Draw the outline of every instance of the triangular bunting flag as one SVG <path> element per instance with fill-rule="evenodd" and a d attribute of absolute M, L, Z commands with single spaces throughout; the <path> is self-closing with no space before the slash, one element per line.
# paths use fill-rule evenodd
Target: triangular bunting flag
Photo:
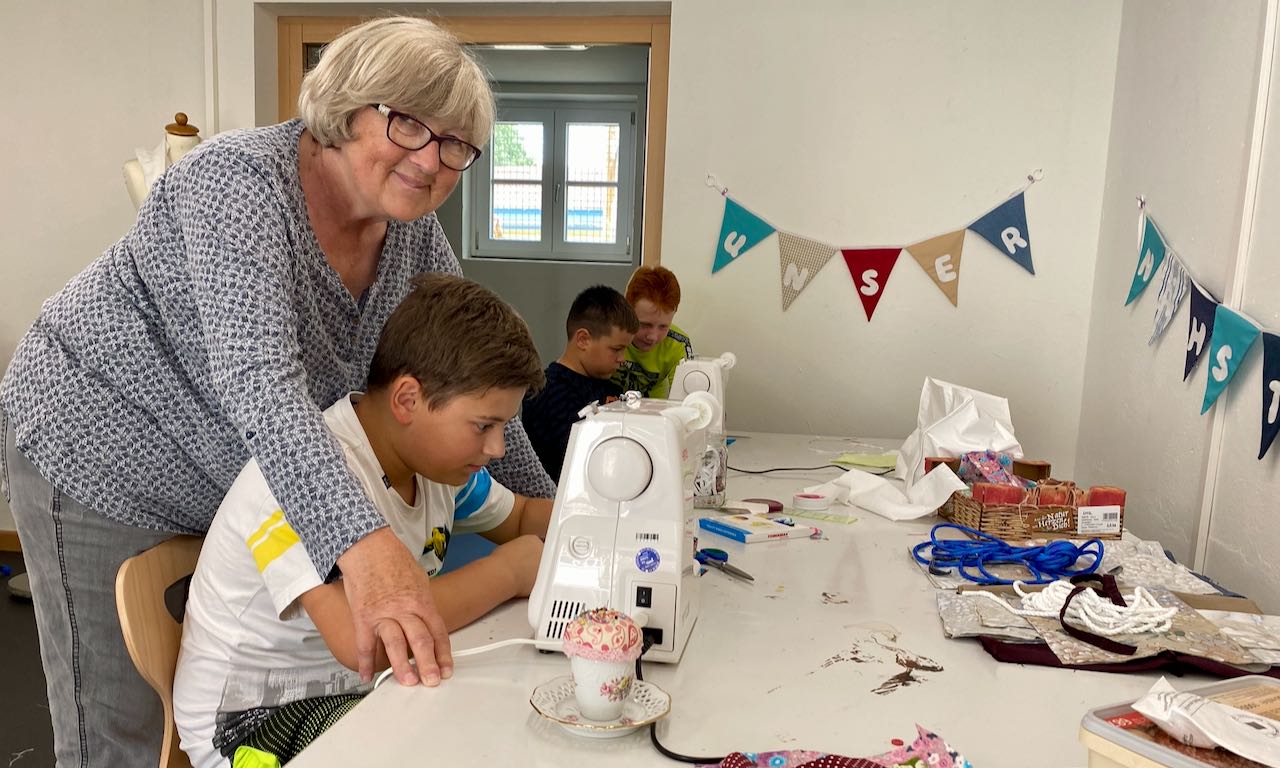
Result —
<path fill-rule="evenodd" d="M 726 196 L 722 224 L 712 271 L 717 272 L 728 264 L 734 261 L 775 231 L 773 227 L 731 199 Z"/>
<path fill-rule="evenodd" d="M 973 223 L 969 228 L 981 236 L 1031 274 L 1035 274 L 1032 258 L 1027 225 L 1023 192 L 1019 193 Z"/>
<path fill-rule="evenodd" d="M 1209 347 L 1214 328 L 1215 312 L 1218 302 L 1195 282 L 1191 280 L 1191 309 L 1184 370 L 1184 381 L 1188 378 L 1191 372 Z"/>
<path fill-rule="evenodd" d="M 792 303 L 836 252 L 836 248 L 817 241 L 811 240 L 785 232 L 779 232 L 779 248 L 783 310 L 787 310 Z"/>
<path fill-rule="evenodd" d="M 1125 305 L 1132 303 L 1145 289 L 1152 279 L 1166 256 L 1167 247 L 1164 240 L 1150 216 L 1146 216 L 1144 232 L 1139 252 L 1139 261 L 1132 280 L 1131 287 Z"/>
<path fill-rule="evenodd" d="M 958 283 L 960 274 L 961 258 L 965 230 L 961 229 L 907 247 L 906 249 L 933 280 L 953 305 L 958 306 Z"/>
<path fill-rule="evenodd" d="M 1186 271 L 1181 261 L 1174 252 L 1170 251 L 1165 262 L 1160 287 L 1158 292 L 1153 331 L 1148 344 L 1153 344 L 1164 332 L 1186 296 L 1189 279 Z"/>
<path fill-rule="evenodd" d="M 1264 457 L 1280 431 L 1280 337 L 1266 332 L 1263 336 L 1263 346 L 1262 407 L 1262 427 L 1259 460 Z"/>
<path fill-rule="evenodd" d="M 886 286 L 891 273 L 902 250 L 901 248 L 873 248 L 871 249 L 842 249 L 842 253 L 869 322 L 870 321 Z"/>
<path fill-rule="evenodd" d="M 1244 317 L 1220 304 L 1216 309 L 1212 335 L 1212 347 L 1209 373 L 1201 413 L 1207 412 L 1225 388 L 1259 335 L 1259 329 Z"/>

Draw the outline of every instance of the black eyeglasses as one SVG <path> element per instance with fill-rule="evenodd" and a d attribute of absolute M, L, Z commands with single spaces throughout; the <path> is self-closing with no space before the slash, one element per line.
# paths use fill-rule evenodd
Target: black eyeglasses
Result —
<path fill-rule="evenodd" d="M 383 104 L 370 105 L 388 119 L 387 130 L 387 138 L 401 148 L 412 151 L 420 150 L 434 141 L 438 143 L 440 160 L 443 165 L 453 170 L 464 171 L 470 167 L 481 154 L 481 149 L 456 137 L 438 135 L 422 122 L 407 114 L 393 110 Z"/>

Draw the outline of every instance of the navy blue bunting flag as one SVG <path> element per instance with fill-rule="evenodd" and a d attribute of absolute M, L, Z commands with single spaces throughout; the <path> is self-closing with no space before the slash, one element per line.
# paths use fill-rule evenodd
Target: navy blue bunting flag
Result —
<path fill-rule="evenodd" d="M 1280 431 L 1280 336 L 1264 332 L 1263 337 L 1262 414 L 1262 427 L 1259 460 L 1264 457 Z"/>
<path fill-rule="evenodd" d="M 1035 274 L 1033 263 L 1025 210 L 1024 193 L 1019 193 L 971 224 L 969 229 L 979 234 L 1011 259 L 1030 273 Z"/>
<path fill-rule="evenodd" d="M 1216 310 L 1219 303 L 1197 283 L 1192 280 L 1189 326 L 1184 374 L 1184 382 L 1188 377 L 1210 346 Z"/>

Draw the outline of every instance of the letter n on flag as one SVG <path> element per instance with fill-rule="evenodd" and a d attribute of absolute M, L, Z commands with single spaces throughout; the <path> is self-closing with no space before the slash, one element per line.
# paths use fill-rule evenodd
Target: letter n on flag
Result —
<path fill-rule="evenodd" d="M 1024 193 L 1019 193 L 971 224 L 969 229 L 980 235 L 1016 263 L 1033 275 L 1035 274 L 1025 212 Z"/>
<path fill-rule="evenodd" d="M 1167 244 L 1150 216 L 1145 216 L 1144 230 L 1137 267 L 1133 276 L 1129 293 L 1125 302 L 1126 306 L 1133 302 L 1147 287 L 1166 256 Z"/>
<path fill-rule="evenodd" d="M 798 236 L 785 232 L 779 232 L 780 279 L 783 310 L 786 311 L 802 291 L 806 289 L 814 277 L 835 254 L 836 248 L 821 242 Z"/>
<path fill-rule="evenodd" d="M 882 296 L 892 271 L 901 253 L 902 248 L 872 248 L 870 249 L 842 249 L 842 254 L 869 322 Z"/>

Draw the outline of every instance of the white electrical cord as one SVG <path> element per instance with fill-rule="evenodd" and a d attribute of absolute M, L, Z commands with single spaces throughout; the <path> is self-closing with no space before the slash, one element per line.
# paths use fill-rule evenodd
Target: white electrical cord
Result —
<path fill-rule="evenodd" d="M 1167 608 L 1159 604 L 1147 590 L 1138 585 L 1131 595 L 1123 596 L 1127 605 L 1118 607 L 1089 588 L 1074 597 L 1065 617 L 1097 634 L 1107 636 L 1136 633 L 1160 633 L 1171 629 L 1171 619 L 1179 610 L 1175 607 Z M 1015 582 L 1013 586 L 1021 601 L 1021 608 L 1015 608 L 1002 598 L 990 592 L 980 591 L 965 593 L 985 595 L 1016 615 L 1054 618 L 1058 617 L 1066 600 L 1076 586 L 1068 581 L 1058 580 L 1037 593 L 1023 590 L 1023 582 Z"/>
<path fill-rule="evenodd" d="M 481 654 L 509 646 L 518 645 L 535 645 L 537 641 L 527 638 L 512 638 L 485 645 L 456 651 L 452 654 L 455 659 L 468 656 Z M 375 690 L 382 682 L 393 674 L 393 669 L 389 668 L 378 675 L 373 686 Z M 412 665 L 414 660 L 409 660 Z"/>

